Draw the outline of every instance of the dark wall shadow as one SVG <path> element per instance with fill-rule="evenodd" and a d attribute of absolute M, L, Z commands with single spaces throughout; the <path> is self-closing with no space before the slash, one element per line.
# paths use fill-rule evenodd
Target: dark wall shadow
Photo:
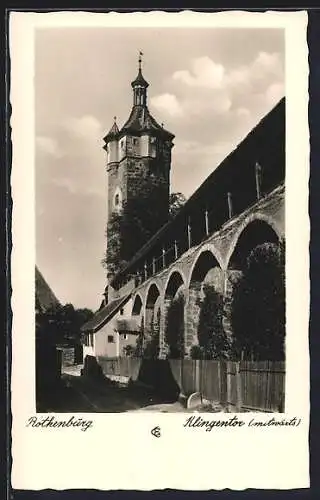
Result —
<path fill-rule="evenodd" d="M 93 356 L 87 355 L 85 358 L 83 367 L 81 371 L 81 375 L 84 376 L 92 378 L 97 380 L 102 381 L 106 379 L 106 377 L 103 372 L 102 368 L 95 357 Z"/>
<path fill-rule="evenodd" d="M 175 379 L 172 373 L 169 361 L 168 360 L 150 359 L 142 359 L 137 381 L 147 386 L 151 387 L 157 397 L 162 401 L 166 403 L 169 403 L 177 401 L 180 393 L 180 388 Z"/>

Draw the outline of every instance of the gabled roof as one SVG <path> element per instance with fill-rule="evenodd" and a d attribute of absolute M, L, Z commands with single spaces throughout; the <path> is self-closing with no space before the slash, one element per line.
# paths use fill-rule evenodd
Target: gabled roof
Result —
<path fill-rule="evenodd" d="M 128 300 L 132 294 L 130 294 L 123 296 L 112 301 L 104 307 L 95 313 L 92 319 L 91 319 L 81 327 L 81 332 L 87 332 L 94 333 L 104 326 L 119 310 Z"/>
<path fill-rule="evenodd" d="M 36 307 L 40 312 L 44 312 L 48 309 L 53 306 L 59 306 L 60 302 L 59 301 L 54 294 L 46 281 L 39 270 L 36 265 L 35 270 L 35 283 Z"/>
<path fill-rule="evenodd" d="M 134 106 L 131 111 L 130 115 L 128 119 L 121 129 L 119 133 L 126 132 L 140 133 L 149 131 L 154 132 L 159 135 L 166 136 L 167 138 L 172 140 L 175 136 L 173 134 L 163 128 L 151 115 L 147 106 Z"/>

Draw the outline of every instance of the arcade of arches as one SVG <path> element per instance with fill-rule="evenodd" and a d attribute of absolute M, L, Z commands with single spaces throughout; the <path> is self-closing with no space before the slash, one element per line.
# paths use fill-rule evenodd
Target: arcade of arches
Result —
<path fill-rule="evenodd" d="M 227 344 L 231 346 L 237 342 L 237 335 L 239 328 L 234 319 L 233 308 L 236 294 L 240 290 L 255 301 L 254 309 L 247 304 L 246 309 L 250 314 L 249 318 L 244 311 L 242 321 L 249 327 L 260 322 L 254 317 L 259 311 L 259 299 L 262 307 L 269 304 L 267 295 L 276 293 L 272 289 L 275 285 L 270 279 L 270 272 L 256 274 L 259 284 L 257 290 L 264 291 L 259 298 L 254 292 L 250 295 L 240 283 L 245 283 L 246 277 L 250 270 L 250 262 L 261 248 L 260 255 L 265 255 L 268 261 L 269 271 L 273 261 L 268 252 L 278 256 L 282 247 L 282 237 L 268 220 L 254 219 L 238 230 L 235 238 L 231 239 L 224 260 L 214 246 L 204 245 L 195 256 L 185 272 L 180 268 L 169 269 L 164 282 L 153 280 L 147 286 L 138 288 L 134 296 L 132 314 L 139 315 L 144 328 L 144 338 L 147 344 L 153 338 L 160 358 L 177 358 L 192 356 L 201 336 L 201 312 L 204 302 L 206 288 L 211 287 L 216 296 L 221 296 L 223 329 Z M 280 341 L 278 352 L 270 354 L 278 360 L 283 355 Z M 266 335 L 261 327 L 261 332 L 255 332 L 257 349 L 259 349 L 259 335 Z M 284 301 L 284 279 L 277 282 L 277 286 L 283 287 L 282 296 Z M 278 324 L 284 321 L 284 317 L 274 321 Z M 284 271 L 279 273 L 284 277 Z M 262 258 L 261 265 L 265 266 Z M 239 310 L 237 320 L 239 324 Z M 219 358 L 219 353 L 214 354 Z"/>

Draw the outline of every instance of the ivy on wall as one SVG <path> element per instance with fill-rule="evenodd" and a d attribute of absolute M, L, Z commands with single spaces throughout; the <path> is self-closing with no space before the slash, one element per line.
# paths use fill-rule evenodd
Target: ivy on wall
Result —
<path fill-rule="evenodd" d="M 204 285 L 204 297 L 200 304 L 200 312 L 197 335 L 198 337 L 198 345 L 192 346 L 191 351 L 191 357 L 195 359 L 225 359 L 229 357 L 230 346 L 223 327 L 224 303 L 224 299 L 222 294 L 216 291 L 214 287 L 209 285 Z"/>
<path fill-rule="evenodd" d="M 173 300 L 172 301 L 168 309 L 166 326 L 165 333 L 165 342 L 167 343 L 169 351 L 168 356 L 170 358 L 177 359 L 185 357 L 184 356 L 184 297 L 181 293 L 178 297 Z"/>

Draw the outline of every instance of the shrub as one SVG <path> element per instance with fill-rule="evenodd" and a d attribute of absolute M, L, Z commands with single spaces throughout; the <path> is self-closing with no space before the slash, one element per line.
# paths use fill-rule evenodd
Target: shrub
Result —
<path fill-rule="evenodd" d="M 229 354 L 229 344 L 223 327 L 224 301 L 223 297 L 220 293 L 216 291 L 214 287 L 209 285 L 204 285 L 204 298 L 200 304 L 200 312 L 198 328 L 198 334 L 199 350 L 197 354 L 206 359 L 214 359 L 227 358 Z"/>
<path fill-rule="evenodd" d="M 246 268 L 243 270 L 243 274 L 234 287 L 232 302 L 231 319 L 234 338 L 234 351 L 236 356 L 242 356 L 246 359 L 265 360 L 284 360 L 285 320 L 285 257 L 284 246 L 270 243 L 265 243 L 254 248 L 248 256 Z"/>
<path fill-rule="evenodd" d="M 168 357 L 176 359 L 183 358 L 184 356 L 184 298 L 182 294 L 179 295 L 172 301 L 168 309 L 165 336 L 165 340 L 168 345 L 169 349 Z"/>

